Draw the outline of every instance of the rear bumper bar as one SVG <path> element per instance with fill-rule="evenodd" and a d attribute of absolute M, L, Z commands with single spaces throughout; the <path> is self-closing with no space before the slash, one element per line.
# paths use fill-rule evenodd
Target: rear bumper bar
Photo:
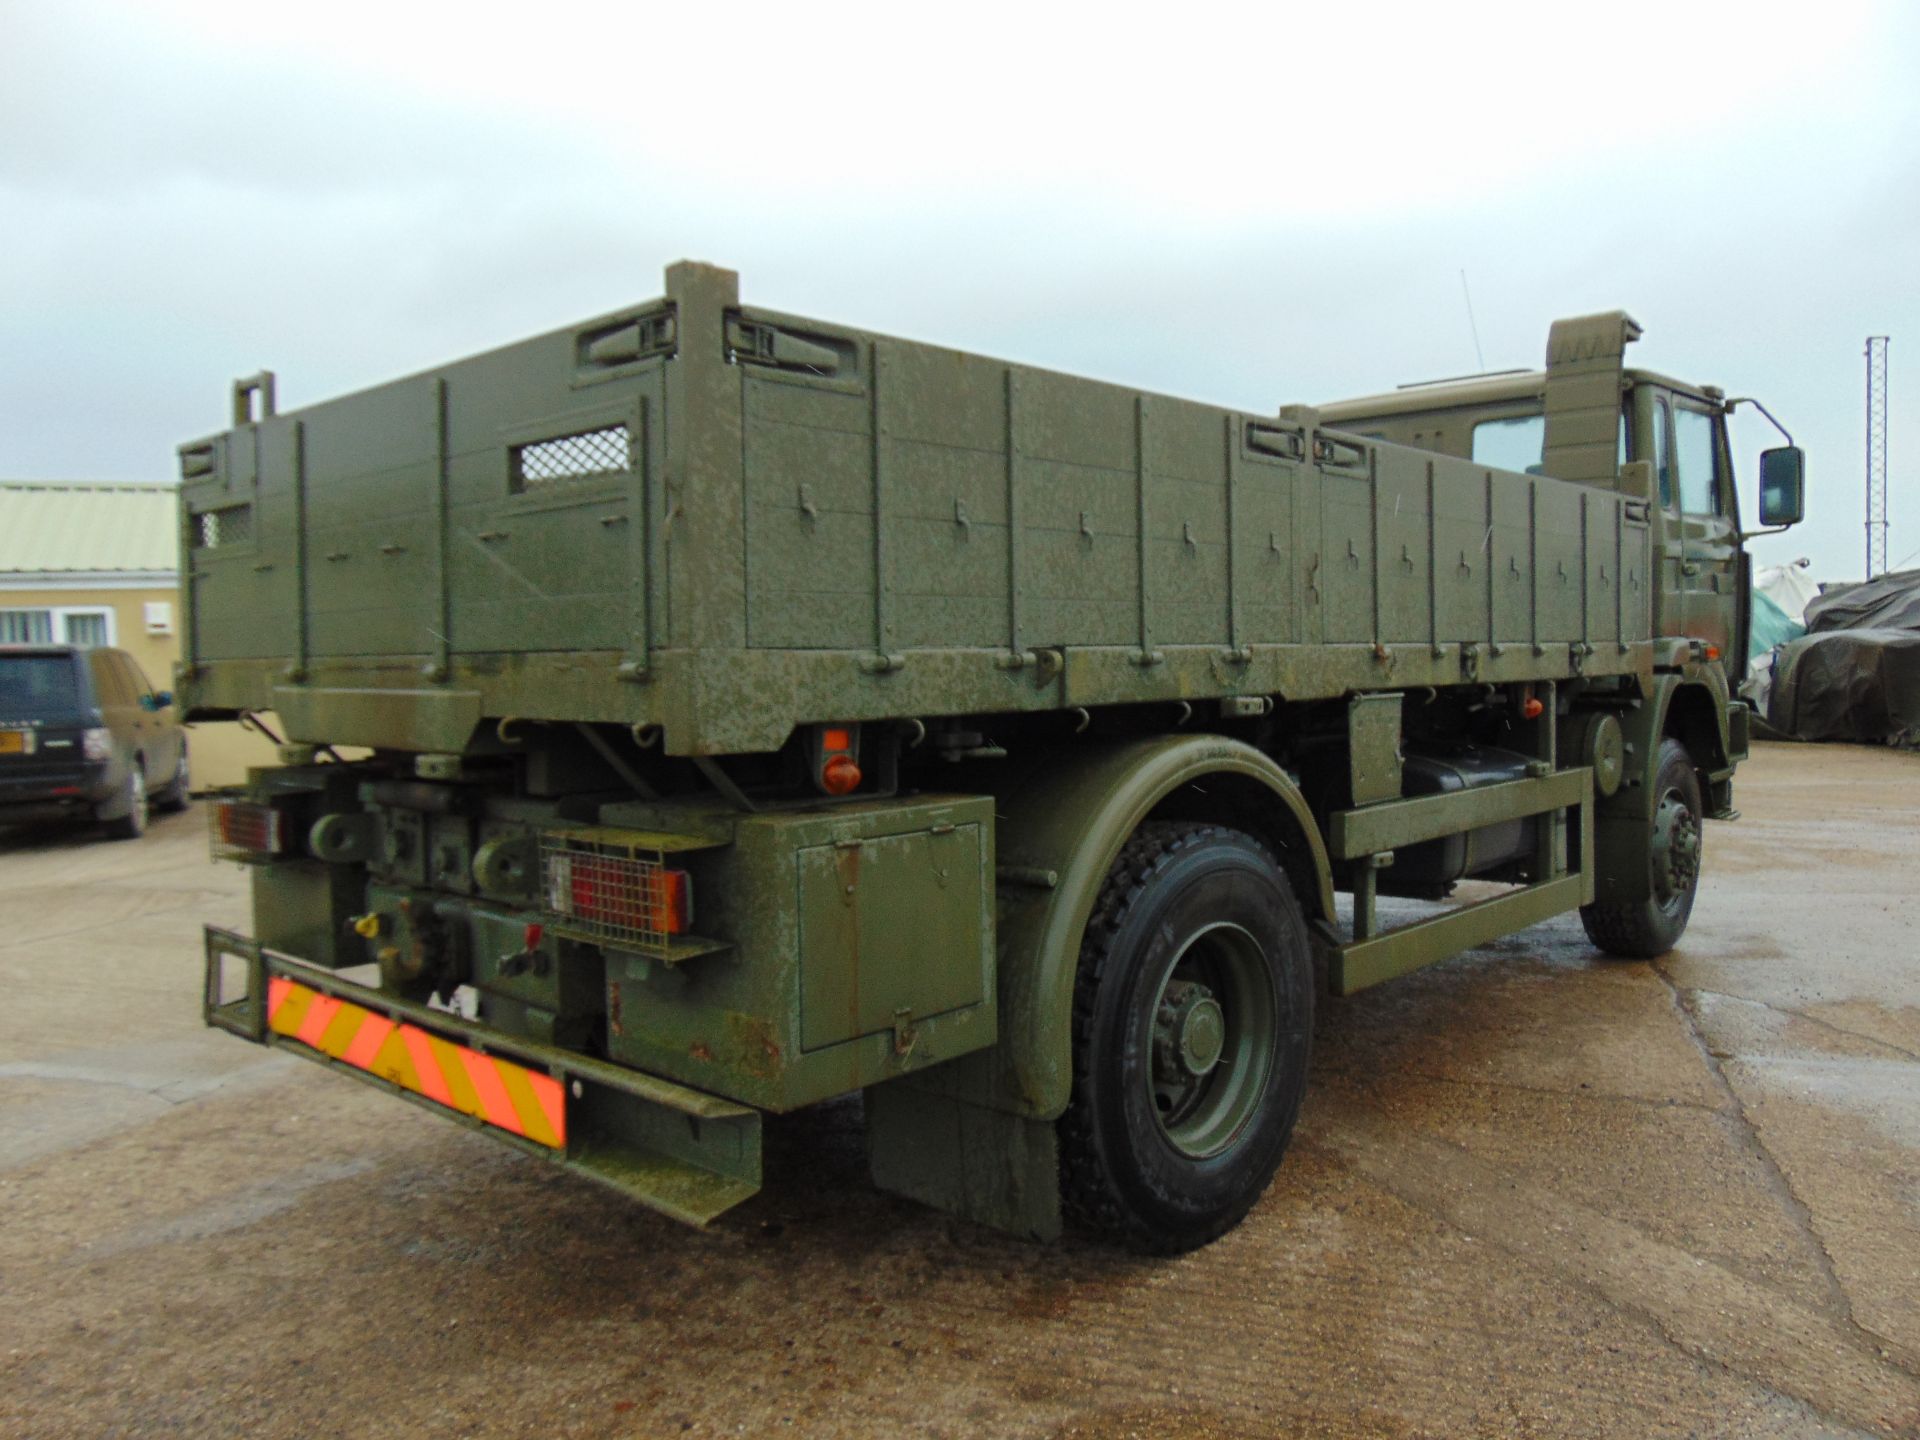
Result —
<path fill-rule="evenodd" d="M 761 1180 L 761 1112 L 638 1071 L 509 1035 L 452 1014 L 369 989 L 223 928 L 205 927 L 204 1021 L 255 1043 L 269 1045 L 326 1065 L 613 1187 L 676 1220 L 701 1227 L 758 1192 Z"/>

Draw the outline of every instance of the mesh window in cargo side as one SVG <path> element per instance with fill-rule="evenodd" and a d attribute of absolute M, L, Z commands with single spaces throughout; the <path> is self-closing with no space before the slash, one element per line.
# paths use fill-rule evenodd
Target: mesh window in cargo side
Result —
<path fill-rule="evenodd" d="M 543 489 L 553 485 L 624 472 L 632 468 L 630 433 L 623 423 L 560 437 L 513 446 L 511 458 L 511 487 L 516 494 Z"/>

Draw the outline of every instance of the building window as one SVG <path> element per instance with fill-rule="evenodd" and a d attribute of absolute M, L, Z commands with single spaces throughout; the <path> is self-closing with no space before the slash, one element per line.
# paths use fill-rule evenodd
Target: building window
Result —
<path fill-rule="evenodd" d="M 114 618 L 111 609 L 103 607 L 44 607 L 40 608 L 0 608 L 0 644 L 69 644 L 84 647 L 111 646 L 114 642 Z"/>

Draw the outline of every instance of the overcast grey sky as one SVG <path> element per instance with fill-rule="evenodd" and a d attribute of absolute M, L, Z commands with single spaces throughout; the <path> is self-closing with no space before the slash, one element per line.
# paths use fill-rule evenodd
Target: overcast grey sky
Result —
<path fill-rule="evenodd" d="M 0 477 L 170 477 L 175 444 L 220 427 L 230 378 L 273 367 L 288 408 L 658 294 L 662 266 L 686 255 L 736 267 L 752 302 L 1251 409 L 1358 394 L 1478 368 L 1459 275 L 1467 271 L 1487 368 L 1538 364 L 1553 317 L 1624 306 L 1647 328 L 1634 362 L 1765 399 L 1809 452 L 1811 522 L 1755 549 L 1762 563 L 1811 554 L 1820 578 L 1857 577 L 1863 565 L 1864 337 L 1891 333 L 1893 558 L 1920 550 L 1920 5 L 1855 3 L 1208 6 L 534 6 L 34 4 L 0 0 Z M 1771 433 L 1742 417 L 1743 505 L 1753 506 L 1752 455 Z"/>

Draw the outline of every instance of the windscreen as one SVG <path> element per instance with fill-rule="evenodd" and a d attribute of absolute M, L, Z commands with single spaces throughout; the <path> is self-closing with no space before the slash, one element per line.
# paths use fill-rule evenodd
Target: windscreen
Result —
<path fill-rule="evenodd" d="M 0 655 L 0 718 L 37 718 L 44 715 L 71 715 L 80 709 L 75 664 L 68 655 Z"/>

